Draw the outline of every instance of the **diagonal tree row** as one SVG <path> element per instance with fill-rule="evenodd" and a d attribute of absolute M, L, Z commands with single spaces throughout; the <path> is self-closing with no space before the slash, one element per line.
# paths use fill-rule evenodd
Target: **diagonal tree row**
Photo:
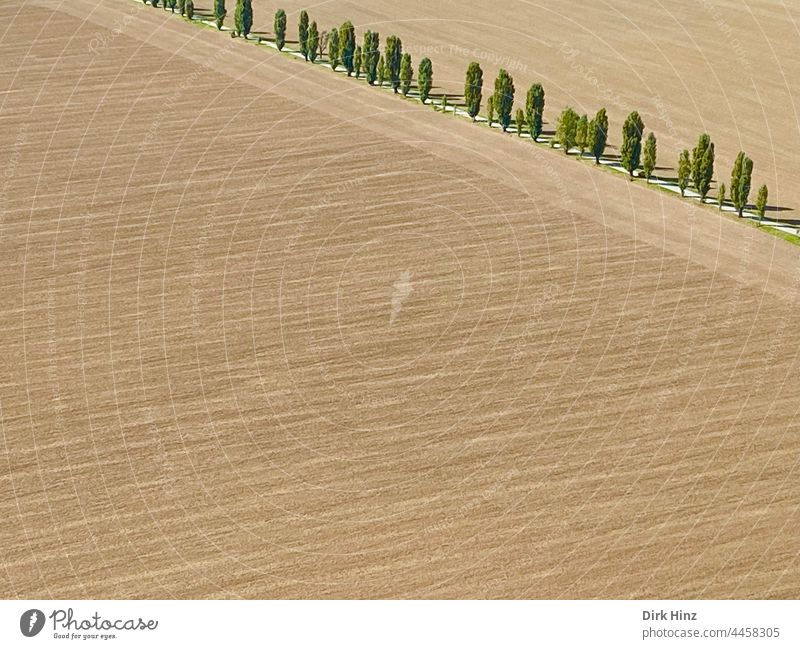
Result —
<path fill-rule="evenodd" d="M 359 45 L 353 23 L 349 21 L 325 31 L 320 31 L 316 21 L 310 21 L 307 10 L 299 13 L 298 28 L 299 51 L 306 61 L 314 62 L 327 56 L 327 63 L 335 71 L 343 67 L 348 76 L 364 77 L 369 85 L 388 86 L 405 97 L 411 95 L 414 79 L 414 69 L 411 55 L 403 50 L 402 40 L 397 35 L 388 35 L 381 53 L 379 33 L 367 29 Z M 515 89 L 513 77 L 504 69 L 500 69 L 492 92 L 486 99 L 486 121 L 491 129 L 497 122 L 504 133 L 513 127 L 518 136 L 528 135 L 533 142 L 547 141 L 551 147 L 559 147 L 568 155 L 575 151 L 581 159 L 588 154 L 598 164 L 610 162 L 604 157 L 608 140 L 609 122 L 605 107 L 598 110 L 595 116 L 580 115 L 571 107 L 565 108 L 558 119 L 554 135 L 548 140 L 543 137 L 545 91 L 540 83 L 534 83 L 527 91 L 524 107 L 514 109 Z M 657 139 L 652 131 L 644 138 L 645 126 L 641 116 L 635 111 L 628 115 L 622 127 L 622 138 L 619 150 L 619 164 L 632 178 L 642 175 L 649 184 L 657 165 Z M 684 149 L 678 159 L 676 183 L 682 197 L 691 186 L 702 202 L 707 202 L 714 175 L 715 149 L 709 134 L 703 133 L 691 153 Z M 719 184 L 717 201 L 720 211 L 728 202 L 741 218 L 748 204 L 754 162 L 743 152 L 739 152 L 731 172 L 730 185 Z M 468 66 L 465 78 L 463 112 L 474 121 L 479 120 L 483 99 L 483 71 L 479 63 L 473 61 Z M 236 0 L 232 36 L 248 38 L 253 24 L 252 0 Z M 417 94 L 423 105 L 429 101 L 433 87 L 433 64 L 429 58 L 422 58 L 417 69 Z M 193 0 L 142 0 L 143 3 L 177 12 L 191 20 L 194 14 Z M 273 16 L 274 46 L 281 52 L 286 45 L 287 13 L 279 8 Z M 214 20 L 220 31 L 227 16 L 226 0 L 213 0 Z M 758 192 L 755 206 L 759 217 L 763 218 L 768 202 L 768 187 L 762 184 Z M 442 94 L 440 105 L 443 111 L 448 109 L 448 97 Z M 453 105 L 454 115 L 460 111 Z"/>

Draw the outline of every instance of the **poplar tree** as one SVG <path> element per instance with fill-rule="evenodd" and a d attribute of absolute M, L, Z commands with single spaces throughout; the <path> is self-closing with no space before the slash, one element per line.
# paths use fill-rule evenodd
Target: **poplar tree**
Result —
<path fill-rule="evenodd" d="M 362 69 L 362 46 L 356 46 L 353 58 L 353 63 L 356 79 L 359 79 Z"/>
<path fill-rule="evenodd" d="M 387 68 L 384 57 L 385 56 L 381 55 L 378 63 L 377 70 L 377 79 L 379 87 L 383 87 L 384 81 L 386 80 L 387 72 Z"/>
<path fill-rule="evenodd" d="M 367 81 L 370 85 L 374 85 L 378 75 L 377 69 L 380 57 L 380 46 L 379 33 L 368 31 L 365 35 L 363 53 L 363 64 L 366 74 Z"/>
<path fill-rule="evenodd" d="M 492 123 L 493 125 L 495 115 L 494 100 L 494 96 L 491 94 L 487 100 L 487 114 L 488 124 L 491 129 Z"/>
<path fill-rule="evenodd" d="M 243 26 L 244 26 L 244 36 L 246 39 L 252 29 L 253 21 L 253 17 L 252 0 L 245 0 L 244 3 Z"/>
<path fill-rule="evenodd" d="M 237 3 L 234 16 L 235 29 L 235 33 L 240 36 L 247 37 L 252 27 L 253 14 L 252 13 L 252 5 L 251 0 L 237 0 Z"/>
<path fill-rule="evenodd" d="M 512 76 L 506 70 L 501 68 L 495 81 L 494 100 L 494 107 L 496 111 L 504 133 L 510 124 L 511 120 L 511 114 L 513 107 L 515 89 Z"/>
<path fill-rule="evenodd" d="M 309 46 L 308 42 L 309 22 L 309 17 L 306 10 L 302 10 L 299 17 L 298 30 L 298 38 L 300 51 L 303 55 L 305 60 L 308 61 L 309 57 Z"/>
<path fill-rule="evenodd" d="M 335 71 L 341 63 L 340 54 L 339 36 L 337 28 L 333 28 L 329 33 L 328 43 L 329 61 L 331 68 Z"/>
<path fill-rule="evenodd" d="M 192 20 L 194 13 L 194 5 L 192 0 L 186 0 L 185 5 L 185 13 L 187 19 Z"/>
<path fill-rule="evenodd" d="M 721 183 L 719 189 L 717 198 L 718 202 L 719 211 L 721 211 L 724 205 L 726 197 L 726 187 L 725 183 Z"/>
<path fill-rule="evenodd" d="M 714 145 L 708 134 L 702 134 L 699 139 L 698 143 L 693 152 L 692 163 L 692 181 L 694 186 L 697 190 L 701 197 L 701 201 L 705 201 L 707 195 L 710 189 L 714 168 Z"/>
<path fill-rule="evenodd" d="M 185 15 L 185 0 L 177 0 L 177 7 L 181 16 Z"/>
<path fill-rule="evenodd" d="M 588 146 L 588 116 L 585 114 L 579 118 L 576 129 L 576 145 L 579 149 L 582 158 Z"/>
<path fill-rule="evenodd" d="M 348 76 L 352 75 L 354 68 L 354 56 L 356 45 L 355 31 L 351 21 L 347 21 L 339 28 L 339 46 L 340 58 L 347 71 Z"/>
<path fill-rule="evenodd" d="M 313 63 L 315 62 L 319 54 L 318 49 L 320 42 L 320 35 L 319 35 L 317 23 L 314 20 L 310 25 L 308 33 L 307 48 L 307 58 Z"/>
<path fill-rule="evenodd" d="M 529 88 L 526 99 L 526 115 L 531 135 L 534 141 L 541 135 L 543 122 L 543 114 L 545 103 L 545 95 L 543 87 L 538 82 Z"/>
<path fill-rule="evenodd" d="M 577 129 L 579 118 L 578 114 L 571 107 L 567 107 L 562 113 L 559 119 L 556 131 L 555 140 L 559 143 L 566 154 L 568 154 L 570 149 L 575 146 L 576 142 Z"/>
<path fill-rule="evenodd" d="M 650 132 L 645 142 L 643 154 L 643 168 L 646 180 L 648 183 L 656 167 L 657 155 L 657 140 L 654 133 Z"/>
<path fill-rule="evenodd" d="M 420 99 L 424 105 L 426 102 L 430 94 L 433 82 L 433 72 L 432 63 L 430 59 L 426 57 L 420 63 L 418 73 L 418 84 L 420 95 Z"/>
<path fill-rule="evenodd" d="M 690 154 L 688 150 L 683 150 L 679 156 L 678 169 L 678 184 L 682 197 L 685 197 L 685 192 L 689 184 L 691 173 L 691 169 Z"/>
<path fill-rule="evenodd" d="M 524 112 L 521 108 L 517 108 L 515 115 L 515 124 L 518 136 L 521 137 L 524 129 L 525 129 L 525 117 Z"/>
<path fill-rule="evenodd" d="M 400 72 L 402 61 L 402 42 L 399 37 L 392 35 L 387 38 L 385 58 L 386 58 L 387 74 L 394 92 L 398 93 L 400 86 Z"/>
<path fill-rule="evenodd" d="M 762 185 L 759 189 L 756 202 L 756 207 L 760 220 L 763 220 L 768 201 L 768 189 L 766 185 Z"/>
<path fill-rule="evenodd" d="M 638 112 L 634 111 L 627 118 L 623 126 L 623 131 L 622 142 L 620 150 L 620 157 L 622 165 L 629 173 L 632 179 L 635 170 L 639 167 L 640 163 L 642 144 L 641 142 L 644 129 L 644 124 Z"/>
<path fill-rule="evenodd" d="M 594 157 L 596 164 L 600 164 L 600 159 L 604 154 L 607 142 L 608 126 L 608 118 L 605 108 L 601 108 L 592 120 L 589 125 L 587 138 L 588 142 L 588 149 Z"/>
<path fill-rule="evenodd" d="M 243 22 L 244 4 L 245 4 L 244 0 L 237 0 L 235 9 L 234 18 L 234 23 L 235 33 L 237 36 L 242 34 L 244 29 Z"/>
<path fill-rule="evenodd" d="M 467 111 L 471 119 L 474 121 L 479 113 L 482 100 L 483 72 L 479 64 L 473 61 L 469 64 L 466 75 L 465 84 L 464 95 Z"/>
<path fill-rule="evenodd" d="M 225 0 L 214 0 L 214 12 L 215 22 L 218 30 L 221 30 L 226 15 Z"/>
<path fill-rule="evenodd" d="M 594 145 L 598 136 L 598 125 L 596 117 L 594 117 L 588 122 L 587 126 L 586 145 L 589 152 L 594 158 Z M 597 156 L 595 157 L 596 165 L 598 162 Z"/>
<path fill-rule="evenodd" d="M 404 97 L 407 96 L 410 90 L 413 74 L 412 59 L 410 54 L 404 53 L 402 56 L 400 70 L 400 77 L 402 88 L 402 93 Z"/>
<path fill-rule="evenodd" d="M 275 43 L 278 50 L 281 52 L 285 44 L 286 29 L 287 23 L 287 17 L 285 11 L 282 9 L 278 9 L 275 14 L 274 19 L 274 23 Z"/>
<path fill-rule="evenodd" d="M 742 217 L 744 208 L 746 207 L 751 187 L 751 182 L 753 166 L 753 162 L 744 152 L 740 152 L 737 157 L 731 175 L 730 194 L 731 201 L 737 211 L 739 217 Z"/>
<path fill-rule="evenodd" d="M 377 76 L 377 58 L 375 61 L 375 65 L 372 69 L 372 75 L 369 73 L 371 72 L 370 67 L 372 53 L 379 55 L 379 50 L 377 44 L 373 45 L 373 32 L 369 30 L 365 32 L 362 50 L 362 67 L 364 71 L 367 82 L 372 86 Z M 374 37 L 378 37 L 377 32 Z"/>

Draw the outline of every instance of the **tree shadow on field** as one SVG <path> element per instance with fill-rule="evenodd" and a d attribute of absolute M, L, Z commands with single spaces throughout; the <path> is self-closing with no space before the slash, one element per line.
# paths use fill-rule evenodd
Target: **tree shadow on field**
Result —
<path fill-rule="evenodd" d="M 464 105 L 464 100 L 463 95 L 457 94 L 450 94 L 441 92 L 437 93 L 431 92 L 429 95 L 429 99 L 432 99 L 442 101 L 445 95 L 447 97 L 448 105 Z"/>
<path fill-rule="evenodd" d="M 765 213 L 771 213 L 792 212 L 795 210 L 789 207 L 781 206 L 772 206 L 768 205 L 765 209 Z M 800 219 L 781 219 L 782 222 L 787 223 L 793 225 L 800 225 Z M 748 205 L 748 209 L 755 209 L 755 206 Z"/>
<path fill-rule="evenodd" d="M 793 208 L 784 206 L 768 205 L 765 209 L 765 215 L 772 213 L 795 212 Z M 678 185 L 678 177 L 675 175 L 653 175 L 653 179 L 676 186 Z M 719 184 L 717 183 L 712 192 L 707 196 L 708 204 L 714 204 L 718 201 Z M 773 220 L 783 224 L 794 226 L 800 226 L 800 219 L 780 219 L 773 216 Z M 753 203 L 747 203 L 743 209 L 755 213 L 757 212 L 757 206 Z M 732 204 L 728 196 L 725 201 L 725 206 L 732 207 Z M 694 192 L 696 191 L 690 183 L 687 191 Z M 605 156 L 604 157 L 609 158 L 612 156 Z"/>

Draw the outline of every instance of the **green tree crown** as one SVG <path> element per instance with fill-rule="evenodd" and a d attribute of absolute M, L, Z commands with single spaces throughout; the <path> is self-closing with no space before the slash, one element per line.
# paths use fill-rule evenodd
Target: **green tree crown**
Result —
<path fill-rule="evenodd" d="M 556 131 L 555 140 L 559 143 L 565 154 L 568 154 L 570 149 L 574 147 L 576 143 L 578 122 L 580 118 L 576 112 L 572 107 L 566 107 L 562 113 L 559 119 Z"/>
<path fill-rule="evenodd" d="M 312 21 L 309 27 L 307 43 L 307 55 L 311 62 L 315 62 L 319 54 L 318 50 L 320 42 L 320 36 L 316 22 Z"/>
<path fill-rule="evenodd" d="M 595 159 L 596 164 L 599 164 L 606 147 L 609 124 L 606 109 L 602 107 L 592 120 L 589 125 L 587 137 L 587 147 Z"/>
<path fill-rule="evenodd" d="M 513 79 L 506 70 L 501 68 L 495 81 L 494 100 L 494 108 L 497 113 L 498 118 L 504 131 L 506 131 L 511 121 L 511 114 L 513 107 L 515 89 Z"/>
<path fill-rule="evenodd" d="M 431 60 L 426 57 L 420 62 L 418 74 L 418 80 L 420 96 L 422 103 L 426 102 L 430 94 L 432 88 L 433 78 L 433 69 Z"/>
<path fill-rule="evenodd" d="M 410 54 L 404 53 L 401 60 L 400 73 L 401 88 L 403 96 L 407 96 L 410 90 L 413 76 L 413 72 L 412 59 Z"/>
<path fill-rule="evenodd" d="M 298 30 L 298 38 L 300 50 L 306 61 L 309 57 L 309 46 L 308 42 L 309 22 L 309 17 L 307 11 L 302 10 L 299 17 Z"/>
<path fill-rule="evenodd" d="M 656 167 L 657 161 L 657 140 L 655 134 L 651 132 L 646 139 L 644 147 L 643 160 L 643 168 L 646 180 L 649 181 Z"/>
<path fill-rule="evenodd" d="M 698 143 L 693 152 L 692 163 L 692 182 L 704 202 L 710 189 L 714 168 L 714 145 L 708 134 L 702 134 L 699 139 Z"/>
<path fill-rule="evenodd" d="M 622 166 L 628 171 L 631 177 L 633 177 L 633 172 L 640 166 L 641 152 L 642 146 L 641 142 L 644 129 L 644 124 L 637 111 L 633 111 L 627 118 L 623 126 L 623 131 L 622 144 L 620 150 L 620 158 Z"/>
<path fill-rule="evenodd" d="M 740 152 L 737 157 L 731 174 L 730 193 L 731 200 L 740 218 L 743 214 L 743 211 L 747 204 L 751 187 L 751 182 L 753 167 L 753 162 L 744 152 Z"/>
<path fill-rule="evenodd" d="M 274 31 L 276 38 L 275 42 L 279 51 L 282 50 L 285 45 L 285 41 L 287 21 L 287 17 L 285 11 L 282 9 L 278 9 L 275 14 L 274 19 Z"/>
<path fill-rule="evenodd" d="M 466 73 L 464 95 L 467 111 L 472 120 L 474 121 L 480 110 L 482 100 L 483 72 L 479 64 L 473 61 L 469 65 Z"/>
<path fill-rule="evenodd" d="M 387 38 L 386 45 L 386 57 L 387 74 L 395 94 L 399 91 L 401 82 L 400 73 L 403 55 L 402 48 L 402 40 L 393 34 Z"/>
<path fill-rule="evenodd" d="M 543 114 L 545 103 L 545 93 L 541 84 L 535 83 L 529 89 L 526 98 L 526 118 L 530 129 L 531 137 L 535 140 L 541 135 L 543 124 Z"/>

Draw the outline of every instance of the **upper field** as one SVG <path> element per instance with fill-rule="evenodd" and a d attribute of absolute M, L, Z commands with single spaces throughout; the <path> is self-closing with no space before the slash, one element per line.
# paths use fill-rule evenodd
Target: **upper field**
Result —
<path fill-rule="evenodd" d="M 54 0 L 1 6 L 0 73 L 3 178 L 0 235 L 0 548 L 0 597 L 184 597 L 796 597 L 800 589 L 800 444 L 797 304 L 800 297 L 799 249 L 726 217 L 511 137 L 443 115 L 315 67 L 127 0 Z M 597 105 L 556 52 L 566 40 L 619 78 L 625 109 L 609 106 L 613 129 L 630 107 L 656 129 L 641 88 L 613 57 L 593 53 L 579 25 L 594 25 L 595 40 L 628 42 L 631 72 L 665 67 L 642 58 L 635 38 L 667 38 L 670 27 L 596 36 L 604 22 L 581 2 L 579 24 L 542 8 L 484 9 L 457 3 L 401 3 L 358 8 L 331 2 L 311 17 L 401 35 L 411 49 L 453 38 L 527 62 L 517 88 L 538 77 L 547 85 L 551 121 L 566 100 L 590 110 Z M 706 124 L 721 152 L 739 150 L 733 113 L 713 127 L 665 89 L 660 94 L 684 148 Z M 746 147 L 780 202 L 790 203 L 791 158 L 755 139 Z M 469 57 L 431 53 L 438 83 L 458 89 Z M 732 112 L 751 97 L 724 85 Z M 272 23 L 266 3 L 256 2 L 256 26 Z M 632 20 L 649 10 L 618 1 Z M 532 67 L 547 54 L 562 70 Z M 752 59 L 768 78 L 775 63 Z M 709 81 L 682 79 L 703 94 Z M 784 121 L 783 145 L 798 136 Z M 737 125 L 747 134 L 755 118 Z"/>
<path fill-rule="evenodd" d="M 380 32 L 382 38 L 397 32 L 416 63 L 425 55 L 433 61 L 437 92 L 463 94 L 465 72 L 470 61 L 478 61 L 483 66 L 485 85 L 489 87 L 502 66 L 514 76 L 519 107 L 531 82 L 541 82 L 547 93 L 546 116 L 553 130 L 560 111 L 568 105 L 590 116 L 604 106 L 610 117 L 610 143 L 618 146 L 623 120 L 634 109 L 642 115 L 646 128 L 659 137 L 659 167 L 675 167 L 682 148 L 691 150 L 701 132 L 708 132 L 717 145 L 717 179 L 728 184 L 735 156 L 743 149 L 755 161 L 754 188 L 765 182 L 770 188 L 771 204 L 794 211 L 781 217 L 796 220 L 800 199 L 800 95 L 796 81 L 800 76 L 800 4 L 774 0 L 671 0 L 655 3 L 636 0 L 570 0 L 553 3 L 510 2 L 506 3 L 408 0 L 401 2 L 382 0 L 366 3 L 347 0 L 323 3 L 312 8 L 297 0 L 280 3 L 289 16 L 289 36 L 296 40 L 297 15 L 304 8 L 323 30 L 339 25 L 347 18 L 354 23 L 359 39 L 366 29 Z M 253 0 L 255 32 L 271 35 L 275 2 Z"/>

